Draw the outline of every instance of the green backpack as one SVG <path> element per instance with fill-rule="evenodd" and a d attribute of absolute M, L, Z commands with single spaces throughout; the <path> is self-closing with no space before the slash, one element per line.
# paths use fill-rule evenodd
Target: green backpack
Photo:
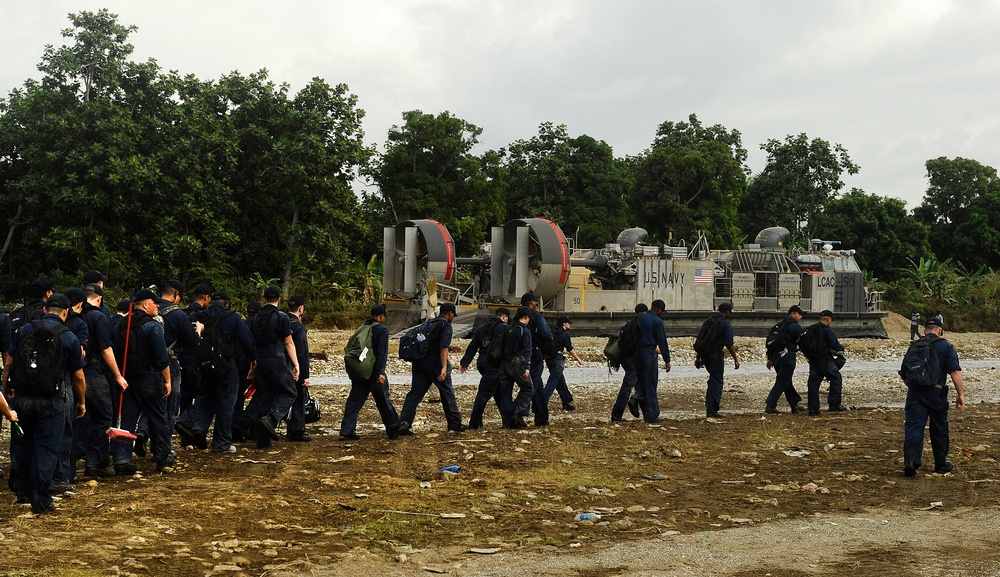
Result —
<path fill-rule="evenodd" d="M 365 323 L 355 331 L 346 344 L 344 360 L 346 370 L 351 380 L 366 381 L 371 378 L 375 365 L 376 360 L 373 348 L 373 331 L 374 323 Z"/>

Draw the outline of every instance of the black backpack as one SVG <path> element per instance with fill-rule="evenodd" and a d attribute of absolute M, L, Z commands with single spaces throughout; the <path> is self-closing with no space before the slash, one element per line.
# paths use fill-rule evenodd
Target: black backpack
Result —
<path fill-rule="evenodd" d="M 635 355 L 638 349 L 640 336 L 639 317 L 635 316 L 624 324 L 619 331 L 619 344 L 620 358 L 627 358 Z"/>
<path fill-rule="evenodd" d="M 932 344 L 941 339 L 936 335 L 930 334 L 922 337 L 911 343 L 904 357 L 899 374 L 909 388 L 917 390 L 930 388 L 936 385 L 941 374 L 941 365 L 940 360 L 934 350 Z"/>
<path fill-rule="evenodd" d="M 318 400 L 310 395 L 308 387 L 303 387 L 302 390 L 304 412 L 303 410 L 304 423 L 309 424 L 317 422 L 322 418 L 321 405 Z M 291 406 L 282 420 L 288 422 L 291 418 L 293 409 Z"/>
<path fill-rule="evenodd" d="M 316 398 L 311 396 L 307 387 L 303 387 L 302 391 L 304 396 L 304 422 L 307 424 L 318 422 L 322 417 L 320 402 Z"/>
<path fill-rule="evenodd" d="M 271 335 L 267 333 L 270 330 L 272 318 L 281 312 L 276 307 L 272 308 L 263 309 L 254 316 L 250 324 L 251 332 L 255 342 L 258 347 L 265 346 L 271 344 Z"/>
<path fill-rule="evenodd" d="M 47 327 L 40 319 L 32 321 L 34 329 L 19 345 L 15 352 L 10 377 L 10 385 L 17 393 L 30 397 L 52 397 L 60 391 L 66 377 L 60 334 L 69 330 L 62 324 L 52 328 Z"/>
<path fill-rule="evenodd" d="M 512 332 L 512 325 L 504 325 L 503 331 L 494 336 L 492 336 L 486 353 L 488 361 L 495 366 L 499 366 L 506 358 L 506 343 L 508 339 L 508 334 Z M 496 330 L 495 325 L 491 334 Z"/>
<path fill-rule="evenodd" d="M 20 305 L 9 312 L 9 317 L 12 333 L 16 333 L 22 327 L 32 321 L 41 319 L 44 314 L 44 303 L 37 303 Z"/>
<path fill-rule="evenodd" d="M 491 317 L 486 323 L 481 330 L 480 345 L 478 352 L 481 355 L 488 354 L 489 348 L 493 340 L 493 334 L 498 323 L 503 321 L 498 317 Z"/>
<path fill-rule="evenodd" d="M 551 334 L 548 338 L 544 337 L 538 330 L 532 335 L 533 341 L 538 343 L 538 348 L 544 357 L 549 358 L 556 354 L 556 349 L 555 340 Z M 544 320 L 539 321 L 544 323 Z"/>
<path fill-rule="evenodd" d="M 501 362 L 507 361 L 511 361 L 517 358 L 521 348 L 522 336 L 529 329 L 524 325 L 515 321 L 515 323 L 509 326 L 503 334 L 501 340 L 503 344 Z"/>
<path fill-rule="evenodd" d="M 152 317 L 145 315 L 140 320 L 136 320 L 133 312 L 131 332 L 127 334 L 129 317 L 122 318 L 118 326 L 118 330 L 113 337 L 113 353 L 119 368 L 124 367 L 123 376 L 127 379 L 134 378 L 150 368 L 150 363 L 147 351 L 140 345 L 137 335 L 139 328 L 148 322 L 155 322 Z M 125 348 L 126 338 L 128 342 L 127 357 Z"/>
<path fill-rule="evenodd" d="M 399 358 L 405 361 L 412 362 L 426 357 L 430 350 L 433 332 L 436 326 L 446 321 L 441 317 L 438 317 L 414 327 L 405 333 L 400 339 L 399 354 Z"/>
<path fill-rule="evenodd" d="M 828 353 L 823 333 L 824 325 L 818 322 L 808 327 L 798 340 L 798 348 L 807 359 L 815 361 Z"/>
<path fill-rule="evenodd" d="M 785 318 L 772 326 L 767 335 L 765 343 L 766 353 L 768 357 L 772 357 L 778 354 L 787 347 L 787 327 L 793 320 L 789 318 Z"/>
<path fill-rule="evenodd" d="M 220 326 L 222 320 L 235 312 L 227 309 L 217 316 L 207 320 L 201 336 L 201 340 L 195 350 L 195 356 L 199 370 L 202 375 L 221 377 L 228 371 L 232 357 L 232 351 L 225 341 Z"/>
<path fill-rule="evenodd" d="M 93 322 L 90 317 L 90 312 L 95 311 L 103 317 L 104 313 L 99 308 L 84 302 L 82 316 L 88 326 L 90 336 L 84 344 L 86 349 L 86 361 L 88 365 L 98 362 L 104 362 L 100 357 L 100 351 L 96 350 L 97 339 L 95 334 Z"/>
<path fill-rule="evenodd" d="M 709 356 L 716 352 L 719 348 L 721 339 L 721 324 L 726 318 L 720 313 L 716 313 L 704 321 L 702 326 L 694 342 L 693 347 L 696 353 L 703 357 Z"/>

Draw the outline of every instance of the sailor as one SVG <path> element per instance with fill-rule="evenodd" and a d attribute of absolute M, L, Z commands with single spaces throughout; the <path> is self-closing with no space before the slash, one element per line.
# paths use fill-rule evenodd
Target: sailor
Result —
<path fill-rule="evenodd" d="M 658 375 L 657 350 L 662 358 L 667 372 L 671 371 L 670 353 L 666 338 L 661 314 L 665 309 L 665 303 L 660 299 L 655 299 L 650 306 L 650 310 L 642 314 L 639 318 L 639 338 L 638 349 L 634 357 L 637 375 L 637 386 L 639 390 L 636 395 L 643 418 L 646 422 L 657 422 L 660 418 L 660 408 L 657 395 Z"/>
<path fill-rule="evenodd" d="M 564 373 L 566 359 L 564 353 L 569 354 L 582 366 L 582 361 L 573 348 L 570 332 L 571 321 L 567 316 L 562 315 L 557 318 L 556 327 L 553 331 L 554 349 L 552 356 L 544 360 L 550 374 L 544 389 L 544 396 L 547 407 L 553 393 L 557 391 L 561 400 L 563 411 L 574 411 L 575 407 L 572 394 L 568 387 Z"/>
<path fill-rule="evenodd" d="M 803 316 L 803 310 L 797 305 L 793 305 L 788 310 L 788 314 L 782 326 L 784 347 L 769 355 L 766 362 L 767 368 L 776 370 L 775 382 L 765 402 L 765 412 L 771 414 L 779 414 L 777 407 L 778 401 L 783 394 L 789 404 L 792 414 L 801 412 L 799 405 L 802 399 L 801 395 L 796 391 L 792 381 L 797 359 L 797 342 L 804 330 L 800 323 Z"/>
<path fill-rule="evenodd" d="M 305 310 L 304 297 L 297 295 L 292 295 L 288 301 L 287 310 L 293 342 L 298 360 L 299 372 L 296 382 L 296 395 L 292 405 L 286 425 L 286 439 L 295 442 L 311 442 L 311 437 L 305 430 L 305 401 L 308 395 L 309 379 L 309 354 L 307 330 L 302 322 Z"/>
<path fill-rule="evenodd" d="M 10 410 L 15 412 L 24 435 L 12 435 L 10 443 L 11 471 L 11 486 L 19 502 L 30 502 L 34 514 L 45 514 L 56 508 L 49 491 L 59 460 L 59 448 L 65 425 L 63 405 L 68 397 L 60 390 L 53 394 L 37 394 L 29 384 L 12 382 L 10 376 L 18 372 L 17 362 L 28 362 L 17 358 L 18 349 L 37 328 L 29 321 L 14 335 L 9 349 L 4 352 L 3 393 L 10 401 Z M 63 294 L 51 294 L 44 303 L 43 313 L 39 321 L 47 328 L 63 331 L 59 334 L 61 368 L 66 374 L 61 388 L 67 388 L 71 381 L 78 402 L 74 408 L 75 418 L 82 418 L 86 412 L 85 403 L 86 388 L 80 344 L 72 332 L 62 329 L 70 307 L 68 299 Z"/>
<path fill-rule="evenodd" d="M 120 363 L 124 361 L 124 374 L 130 386 L 122 392 L 122 428 L 135 434 L 140 414 L 144 415 L 148 423 L 152 451 L 156 458 L 156 472 L 166 472 L 175 464 L 176 458 L 170 446 L 171 436 L 167 414 L 167 398 L 171 395 L 172 385 L 167 348 L 162 326 L 157 320 L 158 310 L 155 293 L 147 288 L 138 290 L 133 297 L 133 308 L 131 321 L 122 321 L 123 332 L 131 331 L 135 336 L 135 340 L 124 334 L 130 347 L 138 345 L 138 351 L 124 355 L 124 350 L 115 349 Z M 133 444 L 116 441 L 112 443 L 112 454 L 116 475 L 132 475 L 138 470 L 132 461 Z M 138 362 L 138 367 L 129 367 Z"/>
<path fill-rule="evenodd" d="M 410 430 L 417 407 L 426 394 L 432 384 L 437 387 L 447 422 L 448 431 L 461 432 L 469 428 L 463 423 L 457 404 L 451 374 L 451 364 L 449 360 L 449 349 L 452 339 L 452 322 L 456 315 L 456 306 L 448 301 L 440 306 L 440 316 L 445 322 L 434 323 L 438 326 L 426 337 L 431 340 L 429 354 L 413 362 L 411 368 L 411 388 L 405 398 L 399 417 L 399 435 L 413 434 Z"/>
<path fill-rule="evenodd" d="M 821 353 L 816 359 L 809 359 L 810 370 L 807 385 L 807 403 L 809 416 L 819 416 L 820 410 L 819 388 L 824 378 L 829 381 L 829 389 L 828 400 L 829 410 L 835 412 L 849 410 L 846 406 L 842 405 L 842 376 L 833 356 L 843 356 L 844 347 L 839 342 L 835 333 L 831 327 L 833 320 L 833 312 L 829 310 L 823 310 L 820 314 L 820 329 L 823 348 Z"/>
<path fill-rule="evenodd" d="M 476 357 L 476 367 L 481 377 L 471 412 L 468 427 L 472 429 L 479 429 L 483 423 L 483 416 L 489 400 L 493 398 L 499 410 L 501 404 L 500 389 L 500 365 L 491 361 L 488 354 L 488 348 L 498 339 L 502 340 L 507 328 L 510 312 L 507 308 L 502 307 L 497 309 L 495 315 L 475 332 L 464 355 L 460 362 L 460 373 L 465 374 L 474 357 Z M 497 342 L 495 346 L 503 347 L 502 342 Z"/>

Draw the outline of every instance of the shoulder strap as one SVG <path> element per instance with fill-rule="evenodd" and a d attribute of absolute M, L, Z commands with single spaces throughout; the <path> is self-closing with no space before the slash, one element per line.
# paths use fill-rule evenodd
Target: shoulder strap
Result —
<path fill-rule="evenodd" d="M 179 306 L 175 304 L 171 304 L 166 306 L 159 310 L 159 314 L 164 317 L 168 314 L 176 310 L 179 310 Z"/>
<path fill-rule="evenodd" d="M 54 327 L 49 327 L 45 325 L 43 320 L 36 319 L 31 322 L 35 330 L 44 329 L 51 331 L 54 335 L 58 336 L 65 332 L 69 330 L 64 324 L 60 324 Z"/>
<path fill-rule="evenodd" d="M 231 309 L 226 309 L 213 320 L 215 325 L 219 324 L 225 318 L 236 312 Z"/>

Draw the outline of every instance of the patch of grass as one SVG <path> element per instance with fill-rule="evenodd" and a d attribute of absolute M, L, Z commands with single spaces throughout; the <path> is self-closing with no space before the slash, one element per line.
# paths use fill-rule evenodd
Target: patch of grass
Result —
<path fill-rule="evenodd" d="M 590 469 L 579 467 L 575 465 L 554 465 L 546 469 L 538 471 L 528 482 L 533 484 L 548 483 L 566 490 L 574 490 L 579 486 L 590 488 L 602 488 L 620 491 L 624 489 L 626 483 L 612 468 Z"/>
<path fill-rule="evenodd" d="M 355 531 L 372 540 L 394 542 L 409 542 L 415 536 L 441 527 L 439 517 L 426 515 L 410 515 L 394 513 L 384 513 L 380 517 L 368 520 L 359 526 L 354 527 Z"/>
<path fill-rule="evenodd" d="M 755 444 L 768 448 L 777 448 L 787 443 L 784 435 L 788 432 L 784 429 L 774 425 L 767 421 L 762 421 L 753 440 Z"/>

